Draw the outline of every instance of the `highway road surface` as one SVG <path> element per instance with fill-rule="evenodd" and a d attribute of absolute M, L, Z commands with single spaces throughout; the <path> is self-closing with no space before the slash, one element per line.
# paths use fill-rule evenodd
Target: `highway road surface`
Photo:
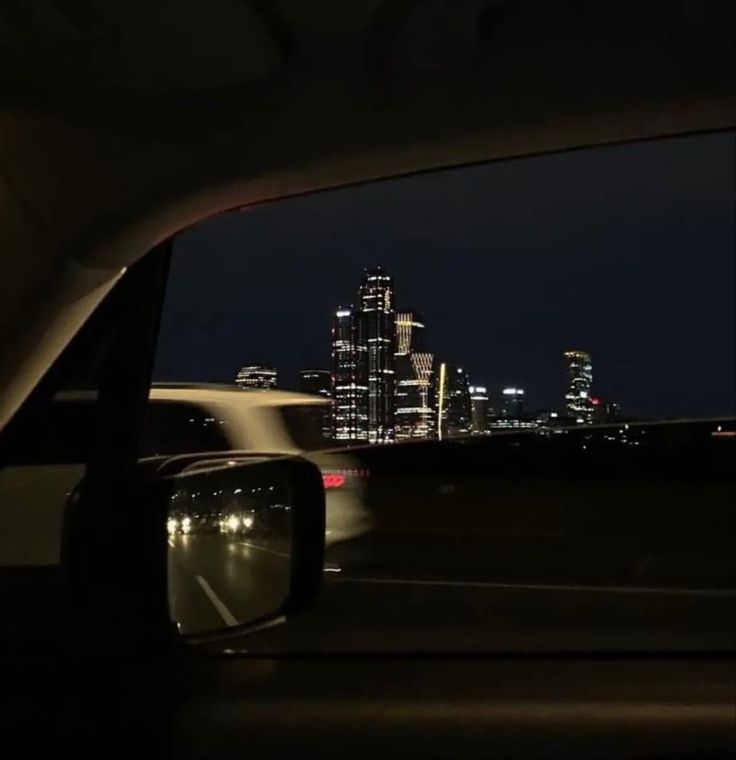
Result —
<path fill-rule="evenodd" d="M 514 651 L 699 650 L 732 649 L 736 599 L 732 589 L 670 583 L 633 583 L 614 573 L 604 576 L 596 554 L 589 557 L 587 569 L 579 556 L 542 574 L 538 563 L 488 563 L 483 573 L 469 551 L 464 558 L 450 550 L 435 555 L 431 564 L 417 548 L 422 542 L 404 541 L 405 561 L 399 561 L 395 544 L 383 562 L 374 556 L 379 547 L 360 540 L 328 552 L 322 592 L 313 607 L 299 616 L 233 641 L 233 649 L 251 652 L 430 651 Z M 184 632 L 212 630 L 259 617 L 276 609 L 287 593 L 290 559 L 286 552 L 265 547 L 252 540 L 211 536 L 179 535 L 170 538 L 170 594 L 172 613 Z"/>
<path fill-rule="evenodd" d="M 289 555 L 281 551 L 260 546 L 253 541 L 217 535 L 178 535 L 169 537 L 169 597 L 171 613 L 183 633 L 198 633 L 251 621 L 274 612 L 286 598 L 289 588 L 290 560 Z"/>

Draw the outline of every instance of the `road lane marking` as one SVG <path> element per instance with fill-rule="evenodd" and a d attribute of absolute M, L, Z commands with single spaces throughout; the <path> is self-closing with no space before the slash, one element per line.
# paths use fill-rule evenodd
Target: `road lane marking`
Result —
<path fill-rule="evenodd" d="M 360 583 L 390 585 L 436 586 L 445 587 L 472 588 L 484 588 L 500 590 L 561 591 L 584 592 L 602 592 L 618 594 L 648 594 L 681 595 L 729 598 L 736 598 L 736 591 L 730 590 L 653 587 L 606 586 L 509 583 L 472 581 L 430 580 L 421 579 L 339 577 L 334 582 Z"/>
<path fill-rule="evenodd" d="M 199 575 L 194 575 L 197 581 L 228 627 L 238 625 L 238 620 L 232 614 L 226 606 L 203 577 Z"/>
<path fill-rule="evenodd" d="M 173 540 L 174 539 L 169 538 L 168 541 L 168 543 L 170 547 L 175 548 L 175 544 Z"/>
<path fill-rule="evenodd" d="M 285 553 L 270 549 L 259 546 L 246 541 L 241 541 L 240 544 L 254 549 L 274 555 L 282 558 L 291 559 L 290 554 Z"/>

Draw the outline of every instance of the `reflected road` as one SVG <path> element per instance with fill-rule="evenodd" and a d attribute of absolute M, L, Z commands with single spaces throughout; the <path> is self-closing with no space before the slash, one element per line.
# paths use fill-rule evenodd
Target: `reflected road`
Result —
<path fill-rule="evenodd" d="M 260 546 L 253 541 L 239 540 L 217 535 L 177 535 L 169 537 L 169 599 L 172 617 L 185 633 L 214 630 L 237 622 L 250 621 L 275 611 L 285 599 L 289 586 L 290 559 L 287 553 Z"/>

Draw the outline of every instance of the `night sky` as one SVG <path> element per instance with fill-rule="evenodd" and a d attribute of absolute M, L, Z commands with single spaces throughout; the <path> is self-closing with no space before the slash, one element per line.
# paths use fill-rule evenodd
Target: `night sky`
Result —
<path fill-rule="evenodd" d="M 329 367 L 331 315 L 335 308 L 355 301 L 363 268 L 383 265 L 395 278 L 398 308 L 415 308 L 425 314 L 429 347 L 438 358 L 465 367 L 473 383 L 486 385 L 494 402 L 506 384 L 525 387 L 531 408 L 560 409 L 565 385 L 564 349 L 585 349 L 593 354 L 596 395 L 622 404 L 624 413 L 650 417 L 734 414 L 735 270 L 734 133 L 727 133 L 580 151 L 418 175 L 272 203 L 214 218 L 184 232 L 176 241 L 155 374 L 157 380 L 231 382 L 241 364 L 270 363 L 277 367 L 284 385 L 294 385 L 299 367 Z"/>

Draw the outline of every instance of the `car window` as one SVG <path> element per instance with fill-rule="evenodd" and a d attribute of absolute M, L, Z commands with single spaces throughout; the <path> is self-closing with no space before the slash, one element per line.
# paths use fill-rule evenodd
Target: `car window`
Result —
<path fill-rule="evenodd" d="M 296 620 L 249 637 L 247 651 L 710 650 L 732 646 L 734 587 L 735 312 L 734 133 L 727 132 L 623 144 L 433 172 L 283 200 L 214 217 L 181 232 L 176 238 L 154 373 L 156 383 L 191 383 L 216 388 L 232 404 L 268 403 L 281 409 L 268 424 L 319 464 L 325 476 L 328 530 L 323 591 L 315 607 Z M 227 573 L 206 578 L 210 588 L 250 581 L 245 561 L 234 549 Z M 190 425 L 162 419 L 165 436 Z M 318 396 L 327 404 L 308 406 Z"/>

